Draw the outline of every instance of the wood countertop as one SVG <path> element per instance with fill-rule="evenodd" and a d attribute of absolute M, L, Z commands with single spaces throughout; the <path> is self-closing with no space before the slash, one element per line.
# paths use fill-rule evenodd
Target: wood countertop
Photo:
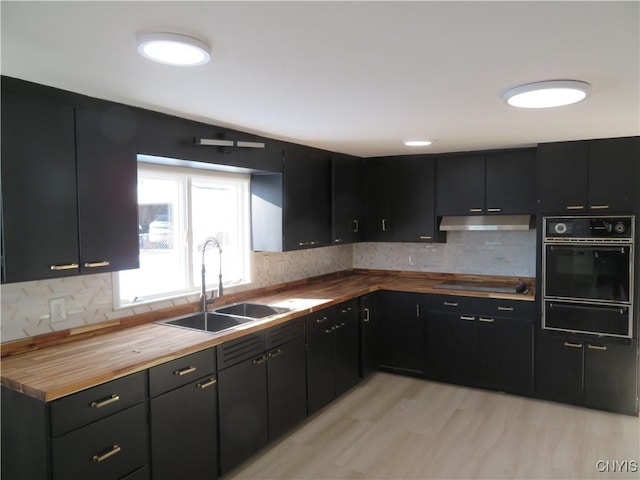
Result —
<path fill-rule="evenodd" d="M 23 353 L 2 359 L 1 385 L 20 392 L 42 401 L 50 401 L 163 363 L 222 343 L 249 333 L 256 332 L 307 314 L 381 289 L 423 293 L 432 293 L 533 301 L 534 278 L 498 277 L 445 274 L 418 274 L 414 272 L 392 272 L 359 270 L 337 277 L 309 281 L 297 286 L 281 289 L 258 289 L 254 297 L 247 297 L 242 300 L 290 308 L 289 312 L 253 322 L 219 333 L 204 332 L 154 323 L 149 323 Z M 438 289 L 433 286 L 452 280 L 483 283 L 526 282 L 531 286 L 528 295 Z"/>

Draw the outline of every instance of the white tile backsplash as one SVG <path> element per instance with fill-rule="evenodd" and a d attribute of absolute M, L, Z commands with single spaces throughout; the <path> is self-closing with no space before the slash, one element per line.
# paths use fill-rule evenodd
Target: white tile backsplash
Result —
<path fill-rule="evenodd" d="M 279 253 L 256 252 L 252 254 L 253 278 L 251 284 L 228 289 L 229 292 L 268 286 L 353 268 L 522 276 L 535 277 L 535 230 L 525 232 L 448 232 L 447 244 L 391 243 L 364 243 Z M 197 301 L 198 294 L 115 311 L 113 307 L 112 274 L 92 275 L 0 285 L 1 314 L 0 321 L 0 340 L 4 342 L 79 326 L 88 325 L 172 306 Z M 62 297 L 66 299 L 67 318 L 63 322 L 51 323 L 49 316 L 49 299 Z M 409 265 L 409 255 L 415 257 L 415 265 Z"/>

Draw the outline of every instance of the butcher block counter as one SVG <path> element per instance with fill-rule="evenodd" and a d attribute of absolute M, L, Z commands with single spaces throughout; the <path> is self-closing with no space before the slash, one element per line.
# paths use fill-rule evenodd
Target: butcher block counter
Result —
<path fill-rule="evenodd" d="M 526 278 L 361 270 L 355 270 L 278 287 L 263 288 L 219 300 L 217 306 L 240 301 L 287 307 L 290 311 L 261 320 L 257 320 L 219 333 L 212 333 L 153 323 L 147 323 L 91 336 L 50 346 L 2 358 L 1 385 L 42 401 L 50 401 L 166 362 L 299 317 L 381 289 L 419 293 L 445 294 L 529 301 L 534 301 L 534 279 Z M 497 291 L 513 288 L 522 282 L 528 285 L 528 293 L 510 293 L 486 291 L 485 287 L 495 286 Z M 478 285 L 479 290 L 473 290 L 473 285 Z M 456 283 L 463 285 L 462 291 Z"/>

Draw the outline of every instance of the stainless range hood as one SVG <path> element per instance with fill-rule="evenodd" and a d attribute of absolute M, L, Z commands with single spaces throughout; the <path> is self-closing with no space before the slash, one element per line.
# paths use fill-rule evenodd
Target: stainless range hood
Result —
<path fill-rule="evenodd" d="M 447 216 L 443 217 L 440 226 L 440 231 L 516 231 L 529 230 L 531 227 L 531 215 L 497 215 L 495 216 Z"/>

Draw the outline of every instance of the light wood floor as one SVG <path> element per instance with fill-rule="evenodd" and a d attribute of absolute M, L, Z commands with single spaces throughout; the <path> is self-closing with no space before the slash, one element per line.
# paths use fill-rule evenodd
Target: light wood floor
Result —
<path fill-rule="evenodd" d="M 626 416 L 509 395 L 415 379 L 378 372 L 305 422 L 289 434 L 260 452 L 229 474 L 224 479 L 506 479 L 517 478 L 540 479 L 640 479 L 640 419 Z M 596 465 L 599 460 L 635 461 L 639 467 L 634 471 L 600 473 Z"/>

